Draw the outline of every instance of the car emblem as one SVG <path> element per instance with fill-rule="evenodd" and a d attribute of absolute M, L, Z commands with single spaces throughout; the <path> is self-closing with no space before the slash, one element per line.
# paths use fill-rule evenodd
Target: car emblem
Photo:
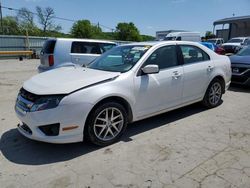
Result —
<path fill-rule="evenodd" d="M 237 68 L 233 68 L 233 72 L 235 73 L 239 73 L 239 69 Z"/>

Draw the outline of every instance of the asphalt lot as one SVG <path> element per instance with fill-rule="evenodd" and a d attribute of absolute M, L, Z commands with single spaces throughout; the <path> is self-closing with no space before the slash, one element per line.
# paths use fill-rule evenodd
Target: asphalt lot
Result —
<path fill-rule="evenodd" d="M 102 148 L 85 143 L 58 145 L 42 143 L 29 140 L 20 135 L 16 129 L 18 122 L 14 110 L 15 97 L 23 81 L 36 74 L 36 70 L 39 60 L 25 60 L 21 62 L 16 60 L 0 60 L 0 150 L 0 187 L 94 187 L 178 187 L 193 188 L 197 187 L 227 188 L 231 187 L 250 188 L 250 89 L 238 87 L 232 87 L 223 97 L 223 103 L 215 109 L 207 110 L 198 104 L 193 105 L 148 119 L 129 125 L 127 130 L 121 141 L 108 147 Z"/>

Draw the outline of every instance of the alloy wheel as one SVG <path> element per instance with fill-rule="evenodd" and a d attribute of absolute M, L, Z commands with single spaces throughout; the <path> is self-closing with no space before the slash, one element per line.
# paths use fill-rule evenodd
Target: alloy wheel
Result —
<path fill-rule="evenodd" d="M 122 113 L 118 108 L 112 107 L 108 107 L 110 108 L 106 108 L 99 113 L 96 117 L 95 121 L 94 122 L 94 133 L 97 138 L 103 141 L 108 141 L 114 139 L 121 131 L 123 127 L 124 123 L 124 118 Z"/>
<path fill-rule="evenodd" d="M 211 87 L 209 93 L 209 101 L 211 105 L 217 105 L 221 98 L 222 92 L 221 84 L 217 82 L 215 82 Z"/>

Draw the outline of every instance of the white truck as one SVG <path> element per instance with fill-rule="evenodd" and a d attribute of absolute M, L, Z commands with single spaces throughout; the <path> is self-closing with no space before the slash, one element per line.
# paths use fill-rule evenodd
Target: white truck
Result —
<path fill-rule="evenodd" d="M 201 40 L 201 34 L 198 32 L 173 32 L 171 33 L 170 33 L 166 36 L 164 40 L 170 40 L 183 41 L 187 41 L 200 42 Z"/>

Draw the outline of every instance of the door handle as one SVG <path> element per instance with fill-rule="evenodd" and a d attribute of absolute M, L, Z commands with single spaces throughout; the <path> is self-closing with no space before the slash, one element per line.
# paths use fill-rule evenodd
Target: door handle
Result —
<path fill-rule="evenodd" d="M 179 79 L 177 78 L 181 77 L 182 74 L 177 71 L 174 71 L 172 77 L 175 79 Z"/>
<path fill-rule="evenodd" d="M 210 73 L 214 68 L 214 67 L 209 65 L 207 68 L 207 69 Z"/>
<path fill-rule="evenodd" d="M 74 58 L 76 62 L 79 62 L 80 58 Z"/>

